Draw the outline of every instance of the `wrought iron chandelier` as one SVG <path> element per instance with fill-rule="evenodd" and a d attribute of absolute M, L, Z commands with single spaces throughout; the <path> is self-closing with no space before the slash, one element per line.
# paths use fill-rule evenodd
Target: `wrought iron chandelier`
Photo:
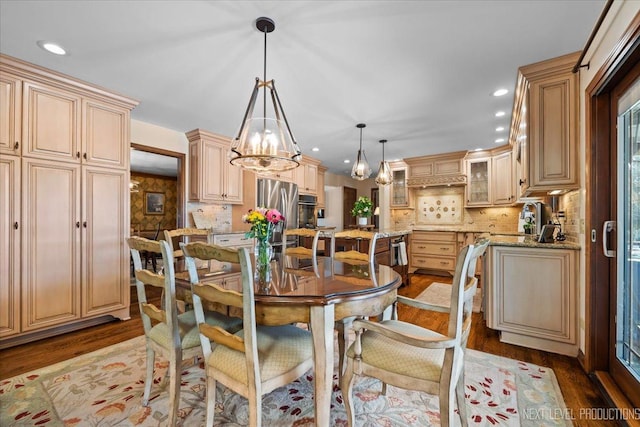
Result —
<path fill-rule="evenodd" d="M 356 161 L 353 166 L 351 174 L 351 178 L 358 180 L 363 180 L 368 178 L 371 173 L 371 169 L 367 161 L 365 153 L 362 147 L 362 130 L 367 124 L 361 123 L 355 126 L 360 129 L 360 145 L 357 156 Z"/>
<path fill-rule="evenodd" d="M 379 141 L 380 144 L 382 144 L 382 160 L 380 163 L 379 170 L 377 176 L 375 180 L 376 184 L 385 186 L 392 183 L 392 176 L 391 171 L 389 165 L 385 160 L 384 150 L 384 146 L 388 141 L 384 139 Z"/>
<path fill-rule="evenodd" d="M 299 166 L 301 158 L 301 151 L 292 133 L 277 92 L 274 80 L 266 81 L 267 34 L 274 31 L 276 25 L 272 19 L 265 17 L 261 17 L 256 20 L 255 25 L 258 30 L 264 33 L 264 61 L 263 80 L 257 78 L 239 131 L 232 144 L 229 163 L 251 170 L 259 172 L 273 172 L 290 170 Z M 260 88 L 264 89 L 263 94 L 262 116 L 254 117 L 253 115 Z M 269 90 L 270 97 L 273 108 L 273 117 L 267 117 L 267 90 Z"/>

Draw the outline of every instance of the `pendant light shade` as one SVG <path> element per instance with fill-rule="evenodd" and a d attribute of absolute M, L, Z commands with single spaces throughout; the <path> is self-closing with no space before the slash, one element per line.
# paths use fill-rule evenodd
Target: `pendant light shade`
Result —
<path fill-rule="evenodd" d="M 389 165 L 385 160 L 384 151 L 384 144 L 386 144 L 388 140 L 380 140 L 379 143 L 382 144 L 382 160 L 380 163 L 378 174 L 375 180 L 376 184 L 385 186 L 386 185 L 390 185 L 392 182 L 392 176 L 391 171 Z"/>
<path fill-rule="evenodd" d="M 371 169 L 367 161 L 365 153 L 362 147 L 362 130 L 367 124 L 360 123 L 355 126 L 360 129 L 360 144 L 357 156 L 356 161 L 353 166 L 351 174 L 351 178 L 358 180 L 363 180 L 368 178 L 371 173 Z"/>
<path fill-rule="evenodd" d="M 264 71 L 263 80 L 257 78 L 239 132 L 232 144 L 229 163 L 258 172 L 273 172 L 290 170 L 298 167 L 301 159 L 301 151 L 292 133 L 277 92 L 274 80 L 266 81 L 266 72 L 267 34 L 275 30 L 275 22 L 269 18 L 263 17 L 257 19 L 255 24 L 257 29 L 264 33 Z M 263 88 L 263 96 L 262 115 L 254 116 L 254 108 L 259 95 L 259 88 Z M 267 104 L 270 104 L 272 116 L 267 116 Z M 266 102 L 269 96 L 270 102 Z"/>

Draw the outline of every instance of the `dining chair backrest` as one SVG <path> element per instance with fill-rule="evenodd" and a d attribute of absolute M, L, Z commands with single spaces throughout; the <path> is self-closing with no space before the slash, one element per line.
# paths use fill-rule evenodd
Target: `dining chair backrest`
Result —
<path fill-rule="evenodd" d="M 295 256 L 301 258 L 311 258 L 315 259 L 317 257 L 318 243 L 320 231 L 306 228 L 300 228 L 296 229 L 285 229 L 283 233 L 283 243 L 282 256 Z M 289 246 L 286 244 L 288 236 L 294 236 L 298 238 L 298 244 L 295 246 Z M 311 248 L 300 245 L 300 238 L 312 238 Z"/>
<path fill-rule="evenodd" d="M 379 236 L 377 232 L 373 232 L 360 230 L 344 230 L 346 231 L 337 232 L 332 235 L 331 242 L 331 250 L 330 248 L 331 257 L 337 260 L 348 259 L 360 260 L 366 262 L 373 263 L 375 259 L 375 248 L 378 237 Z M 362 243 L 363 240 L 368 241 L 368 249 L 365 253 L 358 250 L 354 250 L 350 247 L 342 251 L 337 250 L 336 241 L 338 239 L 351 239 L 357 247 Z"/>
<path fill-rule="evenodd" d="M 153 240 L 135 236 L 128 239 L 128 244 L 130 248 L 134 264 L 134 270 L 136 287 L 141 316 L 145 333 L 146 334 L 150 332 L 154 322 L 159 322 L 166 323 L 169 330 L 173 330 L 172 326 L 176 322 L 177 314 L 177 310 L 175 310 L 175 271 L 173 267 L 172 253 L 166 244 L 164 246 L 161 241 Z M 164 261 L 170 261 L 171 268 L 165 268 L 164 275 L 157 274 L 142 267 L 142 253 L 161 254 Z M 160 309 L 153 304 L 149 303 L 145 286 L 149 286 L 158 288 L 162 290 L 164 300 L 161 305 L 169 309 L 169 313 L 164 309 Z M 163 253 L 163 247 L 166 252 L 167 253 Z"/>
<path fill-rule="evenodd" d="M 253 274 L 251 259 L 247 248 L 231 249 L 201 242 L 195 242 L 181 245 L 190 277 L 195 315 L 199 327 L 202 346 L 205 357 L 205 369 L 207 377 L 207 408 L 206 425 L 214 425 L 216 383 L 220 382 L 228 388 L 249 400 L 249 426 L 261 426 L 262 396 L 297 379 L 313 366 L 313 347 L 311 335 L 308 331 L 293 325 L 273 326 L 257 326 Z M 204 261 L 216 260 L 223 262 L 240 264 L 242 291 L 229 290 L 214 284 L 200 283 L 196 266 L 196 259 Z M 242 310 L 242 331 L 232 334 L 218 328 L 213 328 L 204 323 L 204 303 L 219 304 Z"/>
<path fill-rule="evenodd" d="M 180 229 L 168 230 L 164 230 L 164 240 L 168 242 L 173 255 L 174 259 L 183 257 L 183 253 L 179 246 L 179 242 L 187 243 L 188 239 L 193 236 L 202 236 L 207 237 L 209 234 L 209 230 L 205 229 L 189 228 L 178 228 Z"/>

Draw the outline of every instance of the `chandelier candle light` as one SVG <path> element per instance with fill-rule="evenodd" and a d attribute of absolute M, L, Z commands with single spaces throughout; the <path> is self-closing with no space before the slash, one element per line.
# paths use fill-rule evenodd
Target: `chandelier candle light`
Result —
<path fill-rule="evenodd" d="M 392 183 L 392 176 L 391 171 L 389 165 L 385 160 L 384 150 L 384 146 L 388 141 L 384 139 L 379 141 L 380 144 L 382 144 L 382 160 L 380 163 L 378 174 L 375 180 L 376 184 L 385 186 Z"/>
<path fill-rule="evenodd" d="M 275 227 L 286 219 L 277 209 L 267 209 L 263 207 L 259 207 L 250 211 L 242 217 L 243 222 L 251 224 L 251 228 L 249 232 L 245 233 L 246 237 L 255 238 L 255 243 L 254 252 L 255 260 L 254 283 L 261 289 L 267 289 L 271 281 L 271 260 L 273 253 L 273 248 L 269 241 Z"/>
<path fill-rule="evenodd" d="M 267 34 L 275 30 L 275 22 L 269 18 L 261 17 L 256 20 L 255 25 L 258 30 L 264 33 L 264 61 L 263 80 L 257 78 L 239 131 L 232 144 L 229 163 L 251 170 L 259 172 L 271 172 L 291 170 L 299 166 L 301 158 L 301 151 L 292 133 L 277 92 L 274 80 L 266 81 Z M 257 100 L 260 88 L 263 88 L 263 117 L 253 117 L 254 108 Z M 267 117 L 267 89 L 269 90 L 273 112 L 273 117 Z"/>
<path fill-rule="evenodd" d="M 360 129 L 360 148 L 359 148 L 356 161 L 353 166 L 351 174 L 351 178 L 358 180 L 363 180 L 368 178 L 371 173 L 371 169 L 367 161 L 364 150 L 362 148 L 362 130 L 367 124 L 361 123 L 355 126 Z"/>

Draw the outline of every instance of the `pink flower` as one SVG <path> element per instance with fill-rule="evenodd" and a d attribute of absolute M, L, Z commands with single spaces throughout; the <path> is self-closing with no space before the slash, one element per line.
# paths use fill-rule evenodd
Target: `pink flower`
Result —
<path fill-rule="evenodd" d="M 266 212 L 265 216 L 267 220 L 268 221 L 274 224 L 277 224 L 285 219 L 281 213 L 276 209 L 271 209 Z"/>

